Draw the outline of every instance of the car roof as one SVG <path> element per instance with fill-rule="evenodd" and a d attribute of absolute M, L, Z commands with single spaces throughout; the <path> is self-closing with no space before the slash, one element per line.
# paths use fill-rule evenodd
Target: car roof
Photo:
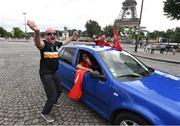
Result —
<path fill-rule="evenodd" d="M 79 44 L 73 43 L 63 46 L 66 47 L 76 48 L 83 49 L 92 50 L 98 52 L 110 50 L 113 50 L 114 48 L 107 46 L 96 46 L 98 45 L 91 43 L 87 43 L 87 42 L 84 44 L 85 43 L 81 44 L 77 43 Z"/>

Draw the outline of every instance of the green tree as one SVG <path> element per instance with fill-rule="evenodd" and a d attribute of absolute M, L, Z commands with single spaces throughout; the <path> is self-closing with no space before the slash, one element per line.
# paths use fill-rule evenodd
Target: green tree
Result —
<path fill-rule="evenodd" d="M 57 36 L 58 37 L 62 36 L 62 34 L 63 32 L 59 30 L 56 30 Z"/>
<path fill-rule="evenodd" d="M 74 31 L 78 31 L 75 29 L 71 29 L 69 30 L 68 31 L 70 36 L 72 36 Z"/>
<path fill-rule="evenodd" d="M 83 36 L 82 35 L 82 31 L 80 30 L 78 30 L 79 37 Z"/>
<path fill-rule="evenodd" d="M 110 37 L 113 37 L 113 26 L 111 25 L 107 25 L 109 26 L 105 26 L 103 29 L 103 34 Z"/>
<path fill-rule="evenodd" d="M 166 39 L 166 33 L 163 31 L 158 31 L 156 30 L 150 33 L 149 34 L 149 38 L 152 39 L 156 39 L 160 37 L 165 37 Z"/>
<path fill-rule="evenodd" d="M 98 35 L 98 37 L 101 33 L 101 28 L 97 22 L 92 20 L 90 20 L 86 22 L 85 27 L 87 32 L 87 36 L 92 38 L 94 34 L 95 35 Z"/>
<path fill-rule="evenodd" d="M 22 38 L 25 37 L 25 33 L 19 28 L 18 27 L 14 27 L 13 29 L 14 37 L 18 38 Z"/>
<path fill-rule="evenodd" d="M 136 35 L 136 29 L 132 27 L 130 28 L 125 30 L 124 34 L 131 40 L 131 39 L 135 39 Z"/>
<path fill-rule="evenodd" d="M 145 39 L 145 35 L 144 32 L 139 32 L 139 40 L 141 40 Z"/>
<path fill-rule="evenodd" d="M 7 38 L 13 37 L 12 33 L 11 32 L 7 32 L 6 35 Z"/>
<path fill-rule="evenodd" d="M 83 36 L 81 37 L 88 37 L 87 32 L 88 31 L 83 31 L 81 35 Z"/>
<path fill-rule="evenodd" d="M 154 32 L 150 32 L 148 35 L 149 39 L 155 39 L 160 36 L 159 35 L 158 31 L 152 31 Z"/>
<path fill-rule="evenodd" d="M 172 29 L 168 29 L 166 32 L 166 36 L 165 34 L 166 38 L 167 38 L 171 41 L 170 42 L 174 41 L 174 30 Z"/>
<path fill-rule="evenodd" d="M 179 43 L 180 43 L 180 27 L 177 27 L 175 30 L 174 38 L 174 42 Z"/>
<path fill-rule="evenodd" d="M 119 35 L 123 34 L 121 35 L 126 35 L 127 31 L 125 30 L 126 29 L 121 26 L 116 26 L 117 31 L 119 34 Z"/>
<path fill-rule="evenodd" d="M 0 27 L 0 37 L 7 37 L 7 31 L 2 27 Z"/>
<path fill-rule="evenodd" d="M 175 19 L 179 20 L 180 18 L 180 1 L 178 0 L 168 0 L 164 1 L 164 8 L 163 8 L 165 15 L 169 18 L 173 20 Z"/>

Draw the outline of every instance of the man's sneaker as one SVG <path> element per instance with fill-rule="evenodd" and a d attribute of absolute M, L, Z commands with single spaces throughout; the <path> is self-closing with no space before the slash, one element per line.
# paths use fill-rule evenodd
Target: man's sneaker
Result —
<path fill-rule="evenodd" d="M 59 107 L 60 105 L 58 102 L 54 104 L 54 106 Z"/>
<path fill-rule="evenodd" d="M 41 113 L 41 115 L 46 121 L 50 123 L 54 122 L 54 117 L 53 119 L 50 115 L 44 114 Z"/>

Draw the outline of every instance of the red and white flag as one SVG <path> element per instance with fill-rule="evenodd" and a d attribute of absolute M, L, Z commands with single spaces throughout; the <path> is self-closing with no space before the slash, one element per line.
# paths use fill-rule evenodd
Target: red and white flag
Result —
<path fill-rule="evenodd" d="M 86 70 L 77 69 L 76 72 L 75 78 L 74 81 L 74 85 L 68 94 L 68 97 L 75 100 L 79 100 L 81 98 L 82 94 L 82 83 L 84 75 L 86 72 Z"/>
<path fill-rule="evenodd" d="M 114 39 L 114 41 L 112 47 L 116 48 L 117 50 L 122 51 L 123 50 L 120 44 L 120 39 L 119 41 L 118 33 L 115 27 L 113 27 Z"/>

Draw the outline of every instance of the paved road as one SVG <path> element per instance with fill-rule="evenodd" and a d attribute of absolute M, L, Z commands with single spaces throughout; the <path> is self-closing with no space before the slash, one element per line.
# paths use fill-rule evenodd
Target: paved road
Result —
<path fill-rule="evenodd" d="M 138 48 L 138 50 L 135 54 L 134 49 L 135 48 L 134 45 L 126 44 L 122 44 L 122 47 L 127 51 L 131 53 L 136 56 L 144 58 L 153 59 L 159 61 L 161 61 L 173 63 L 180 64 L 180 52 L 177 52 L 176 55 L 172 55 L 172 52 L 161 54 L 160 53 L 158 50 L 154 51 L 154 54 L 152 54 L 144 52 L 144 49 L 142 48 Z"/>
<path fill-rule="evenodd" d="M 164 71 L 165 72 L 170 73 L 176 76 L 179 76 L 180 78 L 180 64 L 171 63 L 167 62 L 162 62 L 154 60 L 152 60 L 144 58 L 137 57 L 137 58 L 147 65 L 158 70 Z"/>
<path fill-rule="evenodd" d="M 0 41 L 0 100 L 0 125 L 45 125 L 47 124 L 40 115 L 44 102 L 45 104 L 46 96 L 43 90 L 38 73 L 39 65 L 39 51 L 35 48 L 33 44 L 9 42 L 4 42 Z M 65 90 L 60 98 L 61 106 L 59 107 L 54 107 L 52 111 L 56 120 L 53 124 L 56 125 L 104 125 L 108 123 L 101 118 L 93 111 L 83 104 L 79 102 L 74 101 L 67 98 L 67 93 Z"/>
<path fill-rule="evenodd" d="M 5 42 L 0 41 L 0 101 L 0 125 L 46 125 L 47 123 L 40 117 L 41 110 L 46 99 L 38 73 L 39 65 L 39 52 L 32 43 L 16 42 Z M 67 98 L 67 93 L 68 92 L 64 91 L 60 99 L 61 103 L 61 107 L 54 107 L 52 112 L 57 120 L 52 124 L 57 125 L 105 125 L 108 123 L 104 119 L 100 118 L 96 113 L 87 107 L 83 104 L 79 102 L 74 101 Z M 176 65 L 174 68 L 172 64 L 169 64 L 167 68 L 170 68 L 170 73 L 174 69 L 173 71 L 176 71 Z M 153 61 L 146 61 L 151 63 Z M 153 63 L 156 64 L 154 60 Z"/>
<path fill-rule="evenodd" d="M 180 52 L 176 53 L 175 57 L 174 55 L 173 57 L 172 52 L 167 53 L 169 54 L 164 53 L 166 54 L 160 54 L 159 51 L 155 51 L 155 53 L 153 54 L 146 53 L 143 48 L 138 48 L 138 52 L 136 54 L 134 51 L 134 45 L 122 44 L 124 45 L 122 45 L 124 49 L 132 54 L 142 61 L 147 65 L 156 69 L 173 74 L 173 75 L 180 76 Z"/>

